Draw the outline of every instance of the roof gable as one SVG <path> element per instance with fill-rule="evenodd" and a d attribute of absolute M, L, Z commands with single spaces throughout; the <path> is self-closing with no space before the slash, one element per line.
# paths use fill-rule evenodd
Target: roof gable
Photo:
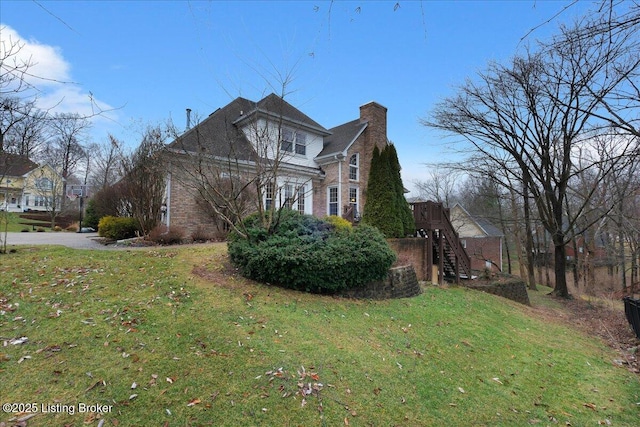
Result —
<path fill-rule="evenodd" d="M 319 159 L 329 157 L 340 153 L 344 153 L 355 141 L 367 127 L 367 122 L 362 122 L 359 118 L 330 129 L 331 134 L 324 137 L 323 149 L 315 159 Z"/>
<path fill-rule="evenodd" d="M 262 116 L 274 118 L 285 122 L 291 125 L 298 126 L 322 135 L 326 135 L 330 132 L 321 125 L 284 100 L 283 98 L 272 93 L 256 103 L 249 101 L 253 105 L 242 113 L 233 123 L 239 125 L 248 120 L 252 120 L 254 116 Z"/>
<path fill-rule="evenodd" d="M 20 155 L 4 152 L 0 152 L 0 176 L 23 176 L 34 169 L 38 168 L 38 164 L 30 160 L 28 157 Z"/>
<path fill-rule="evenodd" d="M 471 229 L 475 229 L 476 231 L 481 233 L 486 237 L 500 237 L 504 234 L 488 220 L 484 218 L 471 215 L 466 209 L 457 203 L 450 209 L 450 217 L 452 222 L 457 229 L 461 237 L 479 237 L 476 235 L 471 235 Z"/>

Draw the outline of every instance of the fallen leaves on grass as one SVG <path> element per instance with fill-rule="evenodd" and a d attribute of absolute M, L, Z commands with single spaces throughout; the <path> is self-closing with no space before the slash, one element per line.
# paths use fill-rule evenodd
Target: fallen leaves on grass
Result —
<path fill-rule="evenodd" d="M 188 404 L 187 405 L 188 407 L 192 407 L 196 405 L 201 403 L 201 400 L 199 398 L 195 398 L 195 399 L 190 400 Z"/>
<path fill-rule="evenodd" d="M 307 403 L 307 398 L 311 396 L 315 396 L 319 398 L 324 385 L 320 380 L 320 375 L 316 372 L 306 370 L 304 366 L 301 366 L 301 369 L 297 371 L 297 376 L 287 374 L 283 367 L 271 370 L 265 372 L 264 376 L 268 378 L 269 384 L 273 384 L 274 380 L 279 379 L 285 382 L 278 385 L 278 391 L 283 398 L 300 395 L 302 397 L 301 406 L 305 407 Z M 287 383 L 296 377 L 295 388 L 294 390 L 287 386 Z M 254 378 L 258 380 L 262 378 L 262 375 L 259 375 Z"/>

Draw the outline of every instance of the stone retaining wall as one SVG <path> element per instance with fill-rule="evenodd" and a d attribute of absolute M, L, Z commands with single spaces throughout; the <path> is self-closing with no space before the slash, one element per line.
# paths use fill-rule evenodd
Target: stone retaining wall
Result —
<path fill-rule="evenodd" d="M 412 297 L 421 294 L 421 289 L 413 266 L 404 266 L 390 269 L 385 280 L 371 283 L 359 288 L 351 289 L 342 293 L 341 296 L 352 298 L 365 299 L 388 299 Z"/>
<path fill-rule="evenodd" d="M 518 278 L 513 278 L 506 281 L 483 284 L 474 284 L 473 281 L 465 281 L 464 286 L 472 289 L 481 291 L 500 296 L 526 305 L 530 305 L 526 285 L 524 281 Z"/>

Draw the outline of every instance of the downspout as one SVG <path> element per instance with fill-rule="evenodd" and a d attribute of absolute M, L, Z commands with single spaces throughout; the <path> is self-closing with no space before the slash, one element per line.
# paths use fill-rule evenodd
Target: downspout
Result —
<path fill-rule="evenodd" d="M 342 163 L 345 158 L 345 155 L 341 154 L 336 154 L 335 158 L 338 162 L 338 216 L 342 218 L 342 212 L 343 208 L 342 201 Z"/>
<path fill-rule="evenodd" d="M 170 228 L 171 200 L 171 173 L 167 173 L 166 184 L 166 188 L 165 211 L 165 225 Z"/>

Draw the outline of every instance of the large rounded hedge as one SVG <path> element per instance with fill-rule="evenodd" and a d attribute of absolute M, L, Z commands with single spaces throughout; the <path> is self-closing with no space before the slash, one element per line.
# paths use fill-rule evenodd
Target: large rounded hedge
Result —
<path fill-rule="evenodd" d="M 361 225 L 352 229 L 337 228 L 329 222 L 310 216 L 287 210 L 281 212 L 279 222 L 273 230 L 266 230 L 255 215 L 244 220 L 248 231 L 247 238 L 231 232 L 228 246 L 228 250 L 232 264 L 246 277 L 258 281 L 298 290 L 317 293 L 333 293 L 347 289 L 361 286 L 370 282 L 383 279 L 395 259 L 395 255 L 380 232 L 371 226 Z"/>

